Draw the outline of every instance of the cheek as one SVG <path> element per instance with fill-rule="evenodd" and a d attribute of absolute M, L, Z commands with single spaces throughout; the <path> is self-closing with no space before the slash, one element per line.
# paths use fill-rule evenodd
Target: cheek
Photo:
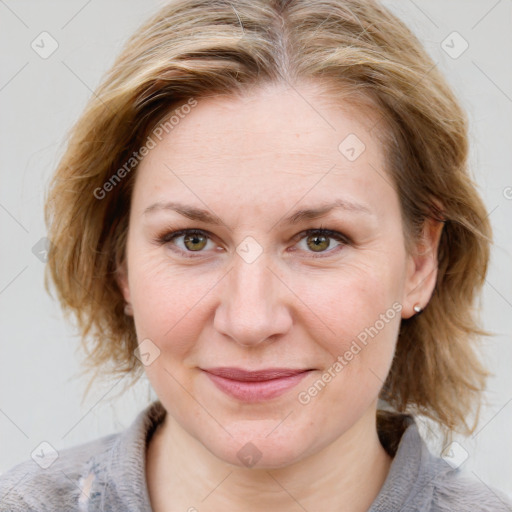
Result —
<path fill-rule="evenodd" d="M 205 309 L 208 302 L 208 291 L 214 287 L 216 280 L 213 275 L 191 275 L 190 269 L 178 272 L 167 263 L 155 258 L 152 263 L 148 258 L 138 267 L 131 283 L 135 325 L 138 342 L 148 339 L 155 344 L 159 352 L 158 357 L 143 369 L 158 397 L 164 400 L 167 409 L 173 411 L 173 416 L 180 417 L 183 412 L 183 419 L 198 415 L 198 411 L 190 407 L 189 396 L 182 389 L 192 389 L 193 376 L 189 371 L 192 366 L 187 363 L 192 361 L 208 315 Z M 166 401 L 172 399 L 172 404 Z"/>
<path fill-rule="evenodd" d="M 329 325 L 336 332 L 327 336 L 316 336 L 317 343 L 325 352 L 329 353 L 329 360 L 312 381 L 297 390 L 296 398 L 303 408 L 303 413 L 313 420 L 316 426 L 336 432 L 349 428 L 378 397 L 392 364 L 401 318 L 401 303 L 387 300 L 368 302 L 364 293 L 357 293 L 340 300 L 336 308 L 338 314 Z M 324 307 L 330 306 L 325 302 Z"/>
<path fill-rule="evenodd" d="M 395 323 L 400 320 L 400 314 L 396 315 L 392 306 L 401 299 L 401 288 L 403 284 L 403 271 L 398 257 L 395 257 L 395 262 L 385 259 L 381 254 L 367 254 L 369 258 L 343 262 L 339 267 L 328 272 L 321 270 L 313 274 L 298 276 L 290 276 L 290 287 L 299 298 L 305 313 L 304 318 L 309 318 L 310 328 L 318 332 L 323 329 L 324 340 L 336 344 L 343 340 L 347 341 L 377 322 L 383 314 L 389 313 L 386 321 L 397 317 Z"/>
<path fill-rule="evenodd" d="M 204 307 L 208 299 L 208 294 L 214 287 L 218 277 L 212 273 L 202 275 L 187 268 L 178 271 L 169 264 L 164 258 L 147 256 L 139 261 L 134 257 L 133 262 L 133 272 L 130 276 L 130 286 L 134 311 L 134 320 L 139 341 L 149 337 L 162 350 L 171 350 L 177 354 L 186 354 L 194 340 L 198 337 L 202 327 L 202 323 L 199 319 L 204 312 Z"/>
<path fill-rule="evenodd" d="M 356 264 L 347 264 L 329 276 L 319 273 L 317 277 L 295 281 L 295 291 L 311 309 L 304 308 L 303 320 L 307 319 L 306 330 L 328 355 L 324 369 L 314 389 L 301 389 L 305 394 L 301 403 L 308 403 L 317 396 L 323 395 L 343 409 L 368 405 L 377 395 L 386 378 L 392 361 L 401 320 L 400 288 L 402 281 L 400 259 L 395 257 L 395 263 L 382 257 L 363 265 L 361 260 Z"/>

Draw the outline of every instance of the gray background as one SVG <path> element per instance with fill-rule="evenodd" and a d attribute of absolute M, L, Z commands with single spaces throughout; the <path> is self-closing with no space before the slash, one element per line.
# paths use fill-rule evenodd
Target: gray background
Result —
<path fill-rule="evenodd" d="M 154 395 L 146 380 L 122 397 L 115 396 L 121 386 L 117 381 L 95 387 L 85 402 L 81 403 L 86 381 L 76 377 L 79 367 L 78 339 L 62 317 L 59 307 L 43 290 L 43 263 L 32 250 L 45 234 L 42 211 L 45 188 L 63 150 L 63 138 L 122 45 L 143 19 L 153 13 L 164 1 L 106 0 L 25 1 L 0 0 L 0 184 L 0 241 L 1 245 L 0 286 L 1 355 L 0 360 L 0 473 L 26 458 L 44 440 L 59 450 L 125 428 Z M 397 0 L 385 2 L 417 33 L 441 70 L 445 73 L 471 117 L 472 170 L 486 204 L 495 235 L 491 266 L 482 299 L 483 327 L 497 334 L 483 341 L 484 356 L 495 376 L 489 381 L 488 402 L 476 434 L 469 438 L 457 438 L 459 453 L 469 454 L 462 468 L 488 484 L 503 489 L 512 497 L 512 271 L 512 240 L 510 222 L 512 210 L 512 0 Z M 30 45 L 45 30 L 59 43 L 55 52 L 44 60 Z M 448 45 L 453 55 L 463 48 L 464 41 L 452 32 L 456 31 L 470 46 L 456 59 L 442 49 Z"/>

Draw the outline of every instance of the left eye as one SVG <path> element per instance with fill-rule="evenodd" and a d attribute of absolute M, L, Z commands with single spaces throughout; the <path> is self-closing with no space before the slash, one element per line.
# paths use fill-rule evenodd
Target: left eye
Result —
<path fill-rule="evenodd" d="M 312 229 L 297 235 L 300 243 L 305 242 L 307 248 L 311 249 L 312 252 L 317 253 L 328 253 L 337 252 L 336 249 L 343 245 L 350 244 L 350 239 L 339 232 L 321 228 L 319 229 Z M 331 239 L 338 241 L 339 245 L 328 251 L 327 250 L 331 245 Z M 312 257 L 321 257 L 316 255 Z"/>
<path fill-rule="evenodd" d="M 294 237 L 294 241 L 305 242 L 305 251 L 322 254 L 336 252 L 339 247 L 350 243 L 350 239 L 346 236 L 338 232 L 322 228 L 317 229 L 311 229 L 298 234 Z M 197 257 L 191 253 L 198 253 L 202 252 L 209 242 L 213 243 L 208 233 L 204 231 L 196 229 L 187 229 L 183 230 L 165 233 L 154 240 L 161 245 L 172 243 L 171 244 L 177 246 L 179 252 L 186 254 L 186 257 Z M 327 250 L 331 245 L 332 238 L 340 243 L 332 249 L 328 251 Z M 180 244 L 176 241 L 182 239 Z M 314 255 L 312 257 L 324 257 Z"/>

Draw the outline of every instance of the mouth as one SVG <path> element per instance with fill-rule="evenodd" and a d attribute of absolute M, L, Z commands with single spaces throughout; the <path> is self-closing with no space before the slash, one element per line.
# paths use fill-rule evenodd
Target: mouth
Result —
<path fill-rule="evenodd" d="M 218 389 L 231 397 L 241 401 L 250 402 L 259 402 L 272 399 L 284 394 L 299 383 L 304 378 L 312 372 L 312 369 L 272 368 L 251 371 L 233 367 L 217 367 L 213 368 L 201 369 L 205 374 Z"/>

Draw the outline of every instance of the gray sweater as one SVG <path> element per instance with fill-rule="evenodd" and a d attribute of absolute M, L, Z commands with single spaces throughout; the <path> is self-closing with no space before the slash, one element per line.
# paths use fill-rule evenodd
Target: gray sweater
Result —
<path fill-rule="evenodd" d="M 81 445 L 62 450 L 54 461 L 50 458 L 43 465 L 53 462 L 45 470 L 31 459 L 16 466 L 0 477 L 0 512 L 54 512 L 89 511 L 152 512 L 145 477 L 145 452 L 148 440 L 166 414 L 160 402 L 156 401 L 140 413 L 130 427 L 121 433 L 109 435 Z M 416 424 L 410 416 L 402 415 L 396 417 L 400 422 L 393 431 L 387 430 L 388 434 L 379 433 L 383 445 L 394 458 L 385 483 L 368 512 L 512 512 L 512 505 L 503 494 L 491 489 L 479 481 L 467 479 L 442 459 L 430 454 L 418 431 Z"/>

